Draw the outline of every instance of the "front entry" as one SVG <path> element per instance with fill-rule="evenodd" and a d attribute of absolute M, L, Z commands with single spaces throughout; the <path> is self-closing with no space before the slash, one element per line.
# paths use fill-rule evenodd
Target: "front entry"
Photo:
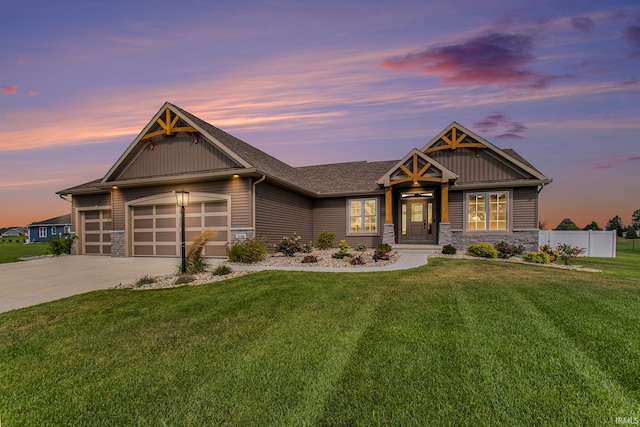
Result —
<path fill-rule="evenodd" d="M 427 193 L 422 193 L 417 197 L 413 195 L 402 194 L 401 203 L 401 230 L 399 238 L 399 243 L 435 243 L 436 239 L 434 215 L 434 200 L 432 191 Z"/>

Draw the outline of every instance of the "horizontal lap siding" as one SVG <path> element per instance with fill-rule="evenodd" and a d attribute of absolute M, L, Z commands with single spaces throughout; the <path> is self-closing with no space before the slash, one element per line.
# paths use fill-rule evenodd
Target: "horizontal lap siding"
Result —
<path fill-rule="evenodd" d="M 289 236 L 295 233 L 301 237 L 301 241 L 305 243 L 313 240 L 313 232 L 312 202 L 310 198 L 306 197 L 267 183 L 261 183 L 256 186 L 256 236 L 267 239 L 270 244 L 277 243 L 285 236 Z"/>
<path fill-rule="evenodd" d="M 347 198 L 342 197 L 338 198 L 326 198 L 314 200 L 313 208 L 313 226 L 314 244 L 318 236 L 323 231 L 329 231 L 335 234 L 334 246 L 337 247 L 340 241 L 344 239 L 352 246 L 361 243 L 373 248 L 382 242 L 382 231 L 385 215 L 384 199 L 376 196 L 378 205 L 378 235 L 372 236 L 361 236 L 353 235 L 347 236 Z"/>
<path fill-rule="evenodd" d="M 449 216 L 450 226 L 452 230 L 459 230 L 463 229 L 464 215 L 464 206 L 463 191 L 453 191 L 449 193 Z"/>
<path fill-rule="evenodd" d="M 201 182 L 202 183 L 192 183 L 181 185 L 168 185 L 113 189 L 113 195 L 114 203 L 113 210 L 114 230 L 125 230 L 125 204 L 134 200 L 144 197 L 168 193 L 177 190 L 183 190 L 193 192 L 211 193 L 231 196 L 231 227 L 250 227 L 252 219 L 251 216 L 251 184 L 250 180 L 237 178 L 232 180 Z"/>
<path fill-rule="evenodd" d="M 524 187 L 522 188 L 515 188 L 513 191 L 513 210 L 512 208 L 513 217 L 512 222 L 514 230 L 523 229 L 538 229 L 537 206 L 537 187 Z"/>

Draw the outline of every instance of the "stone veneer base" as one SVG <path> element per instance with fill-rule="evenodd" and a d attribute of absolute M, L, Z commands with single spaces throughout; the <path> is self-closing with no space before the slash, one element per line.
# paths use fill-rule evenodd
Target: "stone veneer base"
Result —
<path fill-rule="evenodd" d="M 111 247 L 111 257 L 126 257 L 126 250 L 125 231 L 123 230 L 121 231 L 110 231 Z"/>
<path fill-rule="evenodd" d="M 242 242 L 248 240 L 254 239 L 254 228 L 230 228 L 230 241 L 232 244 Z"/>
<path fill-rule="evenodd" d="M 384 224 L 383 227 L 383 234 L 382 243 L 385 243 L 390 245 L 394 245 L 395 243 L 395 231 L 394 224 Z"/>
<path fill-rule="evenodd" d="M 538 250 L 538 242 L 539 230 L 530 230 L 514 231 L 509 234 L 464 234 L 461 230 L 451 231 L 451 244 L 459 251 L 466 251 L 469 245 L 484 242 L 494 244 L 503 241 L 513 246 L 523 245 L 527 252 Z"/>

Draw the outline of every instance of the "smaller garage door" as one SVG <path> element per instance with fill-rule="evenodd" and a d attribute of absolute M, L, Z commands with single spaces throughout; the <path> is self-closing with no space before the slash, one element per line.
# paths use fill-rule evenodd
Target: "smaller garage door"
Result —
<path fill-rule="evenodd" d="M 133 227 L 133 256 L 179 256 L 181 252 L 181 237 L 180 208 L 174 204 L 167 205 L 132 206 Z M 218 234 L 205 248 L 204 256 L 226 256 L 225 244 L 228 240 L 229 226 L 229 218 L 226 200 L 212 202 L 201 202 L 191 203 L 185 210 L 185 232 L 188 252 L 188 245 L 199 232 L 206 228 L 216 230 Z"/>
<path fill-rule="evenodd" d="M 92 211 L 86 211 L 82 212 L 83 237 L 83 253 L 91 255 L 110 255 L 111 249 L 111 240 L 110 231 L 113 229 L 112 224 L 111 210 L 94 210 Z"/>

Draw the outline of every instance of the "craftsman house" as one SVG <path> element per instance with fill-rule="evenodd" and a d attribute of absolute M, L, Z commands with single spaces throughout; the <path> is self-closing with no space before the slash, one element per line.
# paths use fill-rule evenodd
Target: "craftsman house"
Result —
<path fill-rule="evenodd" d="M 336 242 L 345 239 L 351 244 L 363 243 L 370 247 L 383 242 L 394 244 L 452 244 L 460 249 L 478 241 L 522 243 L 532 250 L 538 245 L 538 193 L 550 180 L 515 152 L 501 149 L 457 123 L 452 123 L 420 149 L 414 149 L 397 160 L 374 162 L 363 161 L 300 167 L 293 167 L 232 136 L 170 103 L 165 103 L 103 178 L 57 192 L 71 201 L 73 227 L 77 235 L 77 253 L 120 256 L 177 256 L 180 252 L 180 209 L 176 204 L 176 191 L 189 191 L 189 203 L 184 214 L 187 241 L 205 227 L 219 231 L 216 238 L 206 249 L 207 256 L 224 256 L 226 243 L 262 236 L 272 244 L 295 232 L 305 241 L 314 241 L 323 229 L 335 233 Z"/>

